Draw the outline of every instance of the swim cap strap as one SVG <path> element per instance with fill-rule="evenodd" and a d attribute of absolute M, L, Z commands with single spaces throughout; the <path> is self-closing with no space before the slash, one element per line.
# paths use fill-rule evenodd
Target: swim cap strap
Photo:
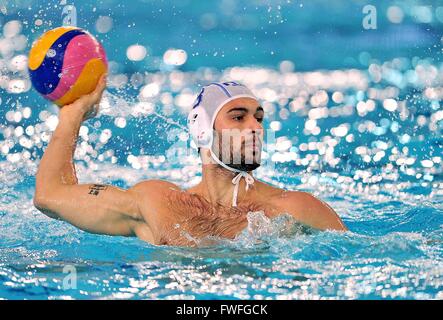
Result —
<path fill-rule="evenodd" d="M 226 169 L 233 172 L 237 172 L 238 174 L 231 180 L 234 185 L 233 198 L 232 202 L 232 206 L 237 207 L 238 188 L 241 178 L 244 176 L 246 184 L 246 188 L 245 186 L 246 192 L 249 188 L 249 185 L 253 184 L 255 180 L 254 179 L 250 174 L 245 171 L 243 171 L 236 169 L 230 167 L 221 161 L 214 153 L 212 149 L 209 149 L 211 157 L 220 165 Z"/>
<path fill-rule="evenodd" d="M 238 190 L 240 181 L 242 177 L 245 178 L 246 186 L 245 188 L 246 192 L 249 188 L 249 184 L 250 185 L 254 183 L 254 178 L 248 173 L 244 171 L 240 171 L 232 180 L 233 185 L 234 183 L 234 189 L 232 202 L 232 206 L 236 207 L 237 205 Z"/>

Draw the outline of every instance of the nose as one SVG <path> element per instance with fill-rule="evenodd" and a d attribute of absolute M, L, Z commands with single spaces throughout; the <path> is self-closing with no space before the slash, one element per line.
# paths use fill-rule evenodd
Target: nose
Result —
<path fill-rule="evenodd" d="M 263 128 L 262 122 L 261 124 L 254 116 L 250 116 L 247 124 L 247 128 L 253 131 L 260 130 L 264 129 Z"/>
<path fill-rule="evenodd" d="M 246 122 L 246 127 L 249 132 L 250 129 L 250 135 L 251 133 L 254 137 L 254 141 L 256 139 L 258 139 L 262 140 L 263 138 L 264 133 L 263 130 L 263 125 L 254 117 L 256 116 L 250 116 L 247 123 Z"/>

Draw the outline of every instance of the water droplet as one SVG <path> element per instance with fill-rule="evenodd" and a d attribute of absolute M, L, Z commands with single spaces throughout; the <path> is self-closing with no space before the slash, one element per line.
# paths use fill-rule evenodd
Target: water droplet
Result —
<path fill-rule="evenodd" d="M 51 58 L 54 57 L 55 57 L 56 53 L 57 52 L 53 49 L 49 49 L 47 53 L 47 57 Z"/>

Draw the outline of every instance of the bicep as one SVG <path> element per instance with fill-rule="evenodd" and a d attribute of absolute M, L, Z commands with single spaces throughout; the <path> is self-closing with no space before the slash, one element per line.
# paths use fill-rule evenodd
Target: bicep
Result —
<path fill-rule="evenodd" d="M 57 217 L 68 222 L 77 227 L 88 232 L 113 235 L 122 235 L 129 236 L 134 235 L 133 228 L 140 216 L 136 196 L 134 192 L 109 185 L 97 184 L 77 184 L 75 185 L 61 185 L 51 192 L 43 201 L 43 210 L 52 213 L 48 215 Z"/>

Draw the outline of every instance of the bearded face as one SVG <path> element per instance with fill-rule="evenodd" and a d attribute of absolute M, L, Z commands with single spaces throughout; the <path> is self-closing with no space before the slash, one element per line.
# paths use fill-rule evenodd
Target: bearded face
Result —
<path fill-rule="evenodd" d="M 257 100 L 249 98 L 239 98 L 231 101 L 222 107 L 218 114 L 214 124 L 214 137 L 212 146 L 212 150 L 219 160 L 232 168 L 243 171 L 251 171 L 259 167 L 261 162 L 261 155 L 264 132 L 262 124 L 264 113 L 263 109 L 259 104 Z"/>
<path fill-rule="evenodd" d="M 224 129 L 214 132 L 213 152 L 223 163 L 235 169 L 243 171 L 252 171 L 259 167 L 261 162 L 261 158 L 263 135 L 263 129 L 243 129 L 243 130 L 232 128 L 234 129 Z"/>

